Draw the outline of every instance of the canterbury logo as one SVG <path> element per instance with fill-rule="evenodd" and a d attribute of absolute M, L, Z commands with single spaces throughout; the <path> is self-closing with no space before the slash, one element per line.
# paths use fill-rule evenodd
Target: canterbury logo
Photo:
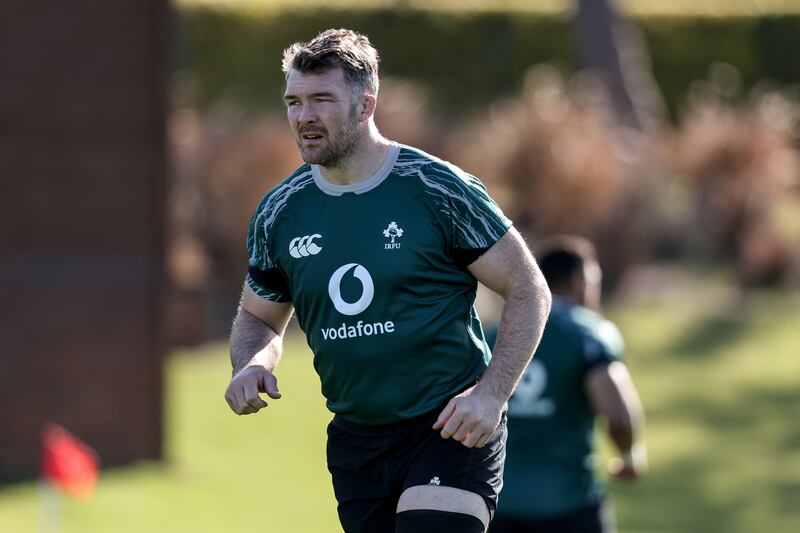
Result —
<path fill-rule="evenodd" d="M 370 304 L 374 295 L 374 285 L 371 277 L 368 271 L 361 265 L 355 263 L 351 263 L 342 266 L 335 271 L 330 278 L 328 288 L 330 297 L 336 309 L 342 314 L 350 316 L 356 315 L 364 311 Z M 353 268 L 353 276 L 361 282 L 362 286 L 362 293 L 358 300 L 352 303 L 344 301 L 341 295 L 341 289 L 340 287 L 343 277 Z"/>
<path fill-rule="evenodd" d="M 297 259 L 311 255 L 316 255 L 322 251 L 322 247 L 312 242 L 316 239 L 320 239 L 323 237 L 319 234 L 314 234 L 309 236 L 297 237 L 291 240 L 289 247 L 289 252 L 291 256 Z"/>

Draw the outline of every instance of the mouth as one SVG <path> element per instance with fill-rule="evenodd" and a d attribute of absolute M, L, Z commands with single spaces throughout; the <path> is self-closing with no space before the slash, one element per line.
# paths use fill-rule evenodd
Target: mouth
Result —
<path fill-rule="evenodd" d="M 322 139 L 324 137 L 322 133 L 314 132 L 305 132 L 300 135 L 303 140 L 311 141 L 318 140 Z"/>

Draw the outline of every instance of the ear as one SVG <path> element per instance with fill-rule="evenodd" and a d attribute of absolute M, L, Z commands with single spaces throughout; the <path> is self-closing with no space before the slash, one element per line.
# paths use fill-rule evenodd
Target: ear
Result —
<path fill-rule="evenodd" d="M 366 121 L 374 115 L 377 105 L 377 96 L 367 93 L 362 96 L 361 101 L 359 105 L 359 121 L 362 122 Z"/>

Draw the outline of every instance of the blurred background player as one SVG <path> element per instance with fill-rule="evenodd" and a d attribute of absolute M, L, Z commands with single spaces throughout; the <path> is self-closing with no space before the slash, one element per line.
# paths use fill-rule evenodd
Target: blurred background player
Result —
<path fill-rule="evenodd" d="M 596 477 L 593 451 L 595 418 L 600 416 L 620 455 L 612 459 L 608 466 L 610 474 L 620 479 L 633 480 L 643 473 L 647 466 L 644 444 L 636 440 L 644 422 L 639 396 L 622 358 L 624 344 L 617 327 L 597 313 L 600 297 L 601 273 L 592 244 L 580 237 L 562 236 L 548 239 L 537 249 L 541 268 L 553 294 L 553 305 L 541 344 L 510 401 L 508 416 L 509 432 L 504 482 L 496 519 L 490 529 L 491 533 L 524 533 L 533 532 L 586 533 L 615 531 L 613 515 L 605 500 L 603 484 Z"/>

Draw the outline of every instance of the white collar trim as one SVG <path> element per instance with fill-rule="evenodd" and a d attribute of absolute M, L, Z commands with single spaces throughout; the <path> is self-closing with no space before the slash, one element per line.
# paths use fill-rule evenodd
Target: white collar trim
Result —
<path fill-rule="evenodd" d="M 383 162 L 374 174 L 366 179 L 350 184 L 336 184 L 331 182 L 324 178 L 319 165 L 311 165 L 313 179 L 320 190 L 325 193 L 332 196 L 339 196 L 345 193 L 351 192 L 357 194 L 361 194 L 369 191 L 375 188 L 383 182 L 389 175 L 397 160 L 401 147 L 399 144 L 392 142 L 389 147 L 388 152 Z"/>

